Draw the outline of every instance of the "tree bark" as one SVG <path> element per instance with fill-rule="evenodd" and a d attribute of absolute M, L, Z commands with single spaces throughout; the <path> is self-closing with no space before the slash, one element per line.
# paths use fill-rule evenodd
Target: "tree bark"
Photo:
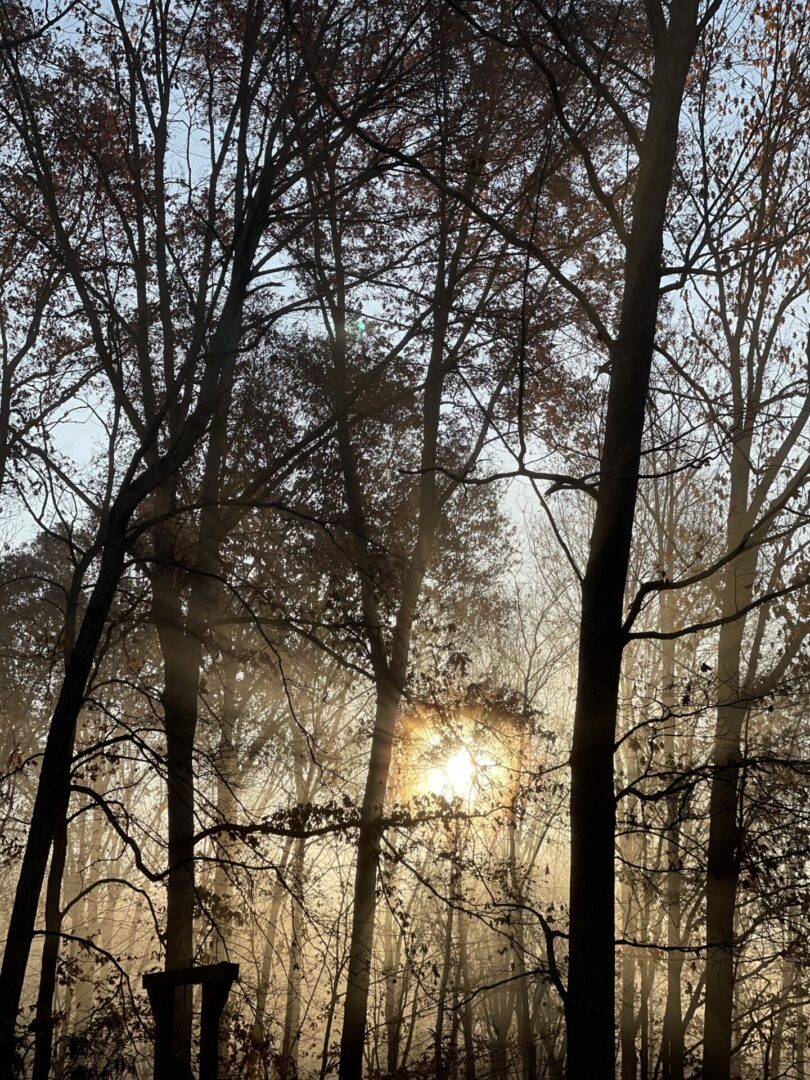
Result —
<path fill-rule="evenodd" d="M 637 1074 L 638 1058 L 636 1047 L 635 1000 L 635 984 L 636 960 L 633 948 L 628 945 L 623 945 L 621 951 L 620 1043 L 621 1051 L 621 1080 L 636 1080 Z M 622 886 L 622 910 L 626 928 L 626 937 L 633 939 L 637 936 L 637 922 L 632 884 L 630 865 L 625 870 Z M 633 859 L 629 858 L 627 863 L 632 865 Z M 632 836 L 627 839 L 633 840 Z"/>
<path fill-rule="evenodd" d="M 444 1024 L 451 967 L 454 925 L 459 880 L 458 849 L 458 828 L 455 824 L 454 841 L 448 893 L 450 902 L 448 906 L 443 938 L 443 956 L 438 991 L 434 1037 L 434 1070 L 437 1080 L 446 1080 L 448 1072 L 444 1043 Z"/>
<path fill-rule="evenodd" d="M 402 1025 L 403 985 L 403 972 L 400 961 L 401 930 L 397 927 L 397 945 L 395 949 L 394 939 L 395 935 L 393 913 L 389 902 L 384 909 L 384 923 L 383 928 L 384 948 L 383 976 L 385 981 L 384 1004 L 384 1019 L 386 1031 L 386 1043 L 387 1073 L 392 1076 L 397 1072 L 400 1048 L 400 1037 Z M 389 877 L 389 889 L 392 881 Z"/>
<path fill-rule="evenodd" d="M 787 958 L 783 960 L 781 982 L 779 992 L 776 996 L 770 1066 L 765 1080 L 779 1080 L 783 1076 L 782 1067 L 785 1022 L 796 977 L 796 968 L 793 961 Z"/>
<path fill-rule="evenodd" d="M 45 928 L 46 934 L 43 945 L 35 1020 L 35 1051 L 32 1075 L 33 1080 L 47 1080 L 50 1070 L 54 1028 L 53 1010 L 62 923 L 61 903 L 62 883 L 66 859 L 68 837 L 67 814 L 67 800 L 64 799 L 53 844 L 45 898 Z"/>
<path fill-rule="evenodd" d="M 470 970 L 468 949 L 469 917 L 460 912 L 459 925 L 459 956 L 462 992 L 464 996 L 463 1000 L 461 1021 L 465 1051 L 465 1068 L 464 1072 L 465 1080 L 476 1080 L 475 1045 L 473 1034 L 473 1025 L 472 1004 L 470 1000 L 472 989 L 472 981 L 470 977 Z"/>
<path fill-rule="evenodd" d="M 681 986 L 684 956 L 681 950 L 681 902 L 682 884 L 681 861 L 681 822 L 683 796 L 675 792 L 667 798 L 665 911 L 667 929 L 667 985 L 665 1011 L 662 1034 L 662 1066 L 663 1080 L 684 1080 L 684 1031 Z M 662 676 L 661 699 L 665 713 L 664 750 L 666 769 L 674 776 L 677 769 L 675 703 L 675 647 L 673 641 L 663 640 L 662 645 Z M 660 626 L 663 633 L 674 631 L 675 623 L 671 591 L 664 591 L 660 603 Z M 667 523 L 665 542 L 673 534 L 674 524 L 671 513 Z M 670 578 L 672 577 L 671 559 L 667 554 L 666 562 L 662 562 Z"/>
<path fill-rule="evenodd" d="M 392 752 L 395 721 L 401 690 L 387 681 L 379 687 L 371 754 L 361 813 L 355 876 L 351 942 L 341 1044 L 340 1080 L 359 1080 L 362 1070 L 367 1005 L 372 957 L 374 920 L 376 901 L 376 879 L 381 839 L 380 820 L 384 806 Z"/>
<path fill-rule="evenodd" d="M 153 576 L 154 611 L 164 668 L 164 688 L 161 696 L 166 736 L 168 839 L 168 856 L 165 971 L 192 966 L 194 955 L 194 913 L 196 890 L 194 866 L 195 803 L 194 747 L 197 719 L 197 699 L 202 658 L 202 642 L 184 628 L 178 577 L 164 564 Z M 173 1068 L 180 1080 L 190 1080 L 193 1006 L 193 992 L 191 986 L 180 986 L 175 989 L 173 1046 Z"/>
<path fill-rule="evenodd" d="M 282 1056 L 284 1076 L 290 1078 L 297 1076 L 298 1047 L 300 1034 L 301 1000 L 301 983 L 303 955 L 304 912 L 302 907 L 304 862 L 306 839 L 302 837 L 296 840 L 291 867 L 291 935 L 289 952 L 286 1003 L 282 1048 Z"/>
<path fill-rule="evenodd" d="M 50 1071 L 54 1028 L 54 996 L 62 926 L 61 896 L 68 846 L 68 812 L 70 795 L 68 790 L 62 797 L 62 805 L 58 813 L 46 888 L 45 909 L 45 924 L 46 936 L 43 945 L 35 1018 L 35 1052 L 32 1076 L 34 1080 L 47 1080 Z M 76 568 L 68 595 L 63 633 L 65 658 L 69 657 L 74 645 L 78 608 L 78 596 L 84 571 Z"/>
<path fill-rule="evenodd" d="M 741 652 L 746 621 L 742 617 L 720 627 L 717 660 L 718 701 L 713 749 L 707 865 L 706 930 L 707 945 L 703 1067 L 705 1075 L 721 1080 L 730 1080 L 732 1054 L 736 899 L 740 873 L 741 839 L 738 817 L 739 809 L 743 732 L 749 706 L 749 692 L 743 684 Z M 726 542 L 728 551 L 736 550 L 743 536 L 747 517 L 750 435 L 743 435 L 735 445 L 732 455 L 730 505 Z M 722 614 L 732 619 L 751 598 L 757 564 L 757 549 L 752 549 L 733 562 L 724 574 Z"/>
<path fill-rule="evenodd" d="M 568 1080 L 592 1080 L 613 1075 L 615 1064 L 615 981 L 614 878 L 615 810 L 613 760 L 621 660 L 625 639 L 622 628 L 623 604 L 633 527 L 644 422 L 658 311 L 664 224 L 676 153 L 680 113 L 685 81 L 697 38 L 697 4 L 688 1 L 671 8 L 669 26 L 654 26 L 655 58 L 649 111 L 640 153 L 631 232 L 628 243 L 619 332 L 614 343 L 596 511 L 582 591 L 578 677 L 571 760 L 571 839 L 569 973 L 566 1003 Z"/>

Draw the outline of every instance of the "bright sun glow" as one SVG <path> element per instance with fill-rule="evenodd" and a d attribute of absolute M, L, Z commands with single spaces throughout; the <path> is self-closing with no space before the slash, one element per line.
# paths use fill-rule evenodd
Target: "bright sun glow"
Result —
<path fill-rule="evenodd" d="M 469 798 L 473 795 L 476 784 L 477 767 L 467 748 L 462 748 L 451 755 L 443 765 L 435 766 L 428 771 L 428 786 L 430 793 L 447 798 Z"/>

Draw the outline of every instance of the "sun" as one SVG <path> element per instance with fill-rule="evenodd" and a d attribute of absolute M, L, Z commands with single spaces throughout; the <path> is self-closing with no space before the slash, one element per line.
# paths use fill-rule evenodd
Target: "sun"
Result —
<path fill-rule="evenodd" d="M 475 793 L 478 768 L 469 751 L 464 747 L 451 754 L 443 764 L 434 766 L 428 770 L 427 781 L 428 790 L 434 795 L 450 798 L 470 799 Z"/>

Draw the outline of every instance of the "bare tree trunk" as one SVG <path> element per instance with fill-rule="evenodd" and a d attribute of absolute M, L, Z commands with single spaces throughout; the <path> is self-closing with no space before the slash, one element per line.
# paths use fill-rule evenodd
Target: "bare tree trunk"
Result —
<path fill-rule="evenodd" d="M 47 1080 L 50 1071 L 54 1024 L 53 1009 L 62 922 L 61 904 L 62 884 L 67 851 L 68 834 L 67 815 L 67 800 L 65 800 L 54 840 L 46 890 L 45 909 L 45 937 L 42 954 L 35 1020 L 35 1054 L 32 1074 L 33 1080 Z"/>
<path fill-rule="evenodd" d="M 465 1048 L 465 1080 L 476 1080 L 475 1047 L 473 1035 L 473 1022 L 471 992 L 471 984 L 468 949 L 469 918 L 461 913 L 459 921 L 459 954 L 462 990 L 463 994 L 462 1017 L 461 1021 Z"/>
<path fill-rule="evenodd" d="M 641 950 L 639 962 L 640 980 L 640 998 L 638 1023 L 640 1036 L 639 1057 L 639 1068 L 640 1080 L 650 1080 L 651 1046 L 650 1030 L 652 1021 L 651 1012 L 651 994 L 655 979 L 656 955 L 654 950 L 647 948 Z M 640 940 L 645 942 L 658 941 L 662 917 L 656 920 L 656 925 L 651 928 L 652 887 L 650 881 L 650 872 L 659 864 L 660 848 L 658 857 L 650 857 L 650 831 L 645 823 L 642 809 L 641 825 L 642 829 L 642 837 L 640 863 L 642 869 L 641 900 L 639 923 Z"/>
<path fill-rule="evenodd" d="M 239 782 L 235 735 L 239 712 L 236 687 L 237 663 L 233 656 L 220 652 L 219 663 L 222 686 L 222 699 L 220 721 L 220 737 L 216 755 L 217 783 L 217 819 L 223 823 L 236 822 L 238 809 L 237 789 Z M 219 910 L 224 914 L 216 929 L 214 956 L 215 961 L 224 961 L 230 958 L 230 936 L 232 925 L 232 871 L 229 865 L 232 857 L 232 845 L 226 832 L 217 842 L 219 859 L 216 865 L 213 888 Z"/>
<path fill-rule="evenodd" d="M 342 980 L 345 963 L 345 956 L 336 963 L 330 987 L 330 995 L 323 1035 L 319 1080 L 324 1080 L 330 1070 L 330 1041 L 338 999 L 339 984 Z"/>
<path fill-rule="evenodd" d="M 684 1026 L 682 1016 L 681 984 L 684 956 L 681 950 L 681 820 L 683 796 L 674 791 L 667 799 L 665 910 L 667 930 L 667 989 L 662 1035 L 662 1062 L 663 1080 L 684 1080 Z M 677 769 L 675 703 L 675 642 L 665 638 L 662 642 L 662 672 L 661 701 L 665 713 L 664 752 L 666 768 L 674 776 Z M 664 590 L 660 598 L 660 626 L 662 633 L 671 633 L 675 628 L 672 592 Z M 663 538 L 666 551 L 662 553 L 662 565 L 671 579 L 672 572 L 669 538 L 673 535 L 674 525 L 673 514 L 669 511 Z M 672 505 L 671 497 L 668 501 L 668 510 Z"/>
<path fill-rule="evenodd" d="M 202 507 L 196 538 L 190 555 L 192 568 L 187 615 L 183 613 L 181 585 L 190 575 L 178 569 L 173 548 L 174 536 L 167 528 L 157 531 L 155 544 L 157 566 L 153 575 L 153 615 L 163 659 L 164 685 L 161 697 L 167 746 L 168 824 L 168 860 L 165 970 L 188 968 L 194 961 L 194 917 L 196 890 L 194 854 L 195 816 L 195 776 L 194 755 L 204 643 L 209 627 L 211 608 L 218 594 L 215 578 L 226 527 L 218 502 L 227 441 L 227 421 L 233 388 L 234 366 L 228 365 L 213 412 L 200 491 Z M 182 986 L 175 990 L 173 1061 L 178 1080 L 190 1080 L 193 1007 L 192 987 Z M 162 493 L 166 506 L 175 509 L 177 476 L 173 475 Z"/>
<path fill-rule="evenodd" d="M 704 1073 L 719 1080 L 729 1080 L 731 1071 L 732 1025 L 733 1012 L 736 898 L 740 872 L 741 837 L 738 823 L 742 750 L 742 734 L 749 707 L 749 693 L 742 684 L 740 657 L 746 620 L 739 618 L 722 626 L 719 633 L 717 671 L 719 697 L 713 752 L 713 775 L 711 789 L 707 873 L 706 924 L 707 938 L 706 993 L 704 1017 Z M 748 464 L 745 458 L 747 446 L 737 443 L 732 460 L 731 508 L 726 549 L 735 550 L 742 532 L 747 495 Z M 723 614 L 732 617 L 750 600 L 757 558 L 755 550 L 737 559 L 725 575 Z"/>
<path fill-rule="evenodd" d="M 391 761 L 395 719 L 401 691 L 387 680 L 379 688 L 374 733 L 361 815 L 355 875 L 351 945 L 341 1044 L 340 1080 L 357 1080 L 361 1074 L 365 1033 L 366 1015 L 372 957 L 377 868 L 381 838 L 379 819 L 382 815 Z"/>
<path fill-rule="evenodd" d="M 446 1056 L 444 1052 L 444 1024 L 451 967 L 454 924 L 454 905 L 457 901 L 458 883 L 458 866 L 456 860 L 458 852 L 458 829 L 456 825 L 453 849 L 454 860 L 451 866 L 449 884 L 449 900 L 443 938 L 443 956 L 438 991 L 434 1037 L 434 1071 L 438 1080 L 445 1080 L 448 1074 Z"/>
<path fill-rule="evenodd" d="M 620 1015 L 621 1075 L 622 1080 L 636 1080 L 637 1075 L 638 1059 L 636 1047 L 635 977 L 636 971 L 636 961 L 634 949 L 629 945 L 623 945 L 621 951 L 621 992 Z M 634 860 L 628 851 L 628 855 L 622 883 L 622 901 L 621 906 L 626 928 L 625 936 L 629 939 L 636 939 L 637 932 L 636 904 L 632 885 L 631 866 Z M 634 837 L 629 836 L 627 846 L 629 850 Z"/>
<path fill-rule="evenodd" d="M 46 1080 L 50 1071 L 54 1025 L 53 1010 L 62 923 L 61 896 L 68 846 L 68 814 L 70 795 L 69 790 L 62 795 L 62 805 L 58 813 L 46 889 L 45 910 L 45 930 L 35 1017 L 35 1052 L 32 1076 L 34 1080 Z M 63 633 L 64 651 L 66 662 L 74 646 L 78 611 L 78 597 L 84 570 L 77 567 L 68 593 Z"/>
<path fill-rule="evenodd" d="M 381 837 L 380 819 L 384 810 L 391 761 L 396 716 L 408 673 L 411 636 L 422 585 L 434 547 L 443 509 L 456 487 L 454 482 L 440 490 L 436 480 L 449 318 L 466 232 L 461 232 L 454 252 L 448 262 L 448 231 L 440 229 L 432 306 L 434 311 L 430 355 L 422 390 L 421 453 L 416 536 L 405 565 L 391 641 L 387 643 L 382 631 L 384 621 L 373 585 L 375 568 L 369 544 L 365 499 L 348 421 L 350 401 L 346 349 L 346 296 L 340 237 L 333 221 L 333 243 L 336 265 L 335 309 L 339 314 L 334 331 L 335 398 L 338 412 L 337 439 L 350 522 L 354 533 L 365 628 L 375 677 L 376 709 L 367 777 L 362 802 L 355 871 L 352 927 L 338 1080 L 357 1080 L 362 1069 L 376 907 L 376 883 Z M 447 200 L 442 196 L 443 214 Z"/>
<path fill-rule="evenodd" d="M 651 1022 L 650 1010 L 651 994 L 655 976 L 655 957 L 646 949 L 641 964 L 639 1025 L 640 1033 L 640 1051 L 639 1055 L 640 1073 L 640 1080 L 649 1080 L 650 1076 L 651 1044 L 650 1034 Z"/>
<path fill-rule="evenodd" d="M 618 336 L 614 342 L 596 511 L 582 591 L 578 678 L 571 761 L 571 846 L 569 968 L 566 1003 L 568 1080 L 591 1080 L 612 1075 L 615 1067 L 615 975 L 614 880 L 615 807 L 613 761 L 621 660 L 625 639 L 622 627 L 624 595 L 633 527 L 644 422 L 657 320 L 665 215 L 674 166 L 684 83 L 697 39 L 697 4 L 692 0 L 670 7 L 668 24 L 658 4 L 651 22 L 656 52 L 648 117 L 640 152 L 631 231 L 627 246 L 625 280 Z"/>
<path fill-rule="evenodd" d="M 203 643 L 184 630 L 179 576 L 165 565 L 153 575 L 154 610 L 164 667 L 164 687 L 161 697 L 164 713 L 167 753 L 168 860 L 165 970 L 190 968 L 194 957 L 194 914 L 195 900 L 194 843 L 195 825 L 194 802 L 194 746 L 197 718 L 197 699 Z M 173 1046 L 173 1067 L 179 1080 L 190 1080 L 193 998 L 191 986 L 180 986 L 175 991 Z M 171 554 L 166 550 L 164 557 L 168 563 Z"/>
<path fill-rule="evenodd" d="M 782 1076 L 782 1057 L 783 1051 L 785 1022 L 796 977 L 796 971 L 795 964 L 789 959 L 783 959 L 780 989 L 774 1000 L 775 1012 L 771 1052 L 770 1068 L 764 1080 L 779 1080 Z"/>
<path fill-rule="evenodd" d="M 288 966 L 286 1005 L 282 1047 L 282 1058 L 286 1077 L 293 1077 L 297 1075 L 297 1063 L 300 1032 L 301 998 L 301 987 L 304 921 L 303 901 L 304 863 L 306 839 L 302 837 L 296 840 L 293 854 L 291 872 L 291 930 Z"/>
<path fill-rule="evenodd" d="M 87 814 L 82 814 L 75 829 L 77 839 L 65 878 L 64 894 L 72 899 L 80 894 L 81 888 L 80 868 L 87 863 L 86 850 Z M 53 1067 L 54 1075 L 58 1077 L 63 1075 L 68 1043 L 68 1036 L 74 1029 L 76 986 L 75 979 L 70 979 L 66 988 L 63 1007 L 64 1021 L 62 1027 L 62 1033 Z M 71 933 L 77 936 L 83 934 L 85 926 L 85 917 L 86 895 L 81 895 L 69 912 Z M 76 940 L 71 940 L 68 950 L 69 961 L 75 964 L 78 948 Z"/>
<path fill-rule="evenodd" d="M 273 967 L 280 911 L 285 893 L 280 880 L 276 881 L 272 891 L 262 954 L 262 961 L 257 984 L 255 1014 L 250 1033 L 250 1046 L 247 1057 L 246 1075 L 251 1078 L 259 1075 L 258 1067 L 269 1041 L 265 1028 L 265 1017 Z M 278 878 L 283 880 L 293 844 L 293 838 L 289 836 L 285 841 L 277 869 Z"/>
<path fill-rule="evenodd" d="M 795 1052 L 796 1080 L 807 1080 L 807 1075 L 805 1063 L 806 1059 L 807 1023 L 803 1005 L 799 1004 L 797 1007 L 797 1016 L 795 1040 Z"/>
<path fill-rule="evenodd" d="M 523 906 L 526 900 L 517 862 L 517 844 L 516 797 L 513 797 L 513 808 L 508 824 L 508 856 L 512 891 L 517 906 L 512 928 L 514 943 L 514 972 L 516 980 L 516 1014 L 523 1080 L 535 1080 L 537 1071 L 537 1053 L 532 1026 L 532 1018 L 529 997 L 529 981 L 526 969 L 525 931 Z M 526 743 L 525 728 L 521 735 L 521 761 L 525 760 Z M 515 772 L 519 775 L 519 765 Z"/>
<path fill-rule="evenodd" d="M 82 921 L 80 933 L 84 937 L 92 939 L 97 936 L 99 928 L 98 903 L 99 896 L 98 889 L 93 887 L 99 875 L 97 861 L 103 848 L 105 818 L 99 806 L 94 806 L 89 812 L 91 824 L 89 835 L 85 834 L 81 862 L 83 871 L 82 886 L 86 892 L 82 908 Z M 94 956 L 82 950 L 79 954 L 82 959 L 78 965 L 79 973 L 75 996 L 75 1016 L 74 1029 L 80 1032 L 86 1027 L 92 1016 L 96 986 L 97 969 Z M 88 1067 L 87 1057 L 83 1053 L 81 1058 L 72 1064 L 80 1070 Z M 99 783 L 102 795 L 106 793 L 106 782 Z M 88 1046 L 87 1041 L 83 1039 L 83 1045 Z"/>
<path fill-rule="evenodd" d="M 387 1073 L 392 1076 L 396 1073 L 399 1058 L 400 1038 L 403 1017 L 401 1012 L 402 1004 L 402 973 L 399 962 L 399 950 L 394 948 L 394 921 L 390 903 L 385 905 L 383 927 L 384 955 L 383 975 L 385 983 L 384 998 L 384 1020 L 386 1031 L 386 1041 Z M 399 938 L 399 927 L 396 934 Z"/>
<path fill-rule="evenodd" d="M 217 817 L 221 823 L 236 822 L 238 805 L 237 795 L 238 775 L 235 734 L 239 708 L 236 687 L 237 663 L 233 655 L 220 651 L 219 658 L 222 686 L 222 699 L 220 720 L 221 732 L 216 758 L 217 778 Z M 215 868 L 213 890 L 217 900 L 217 910 L 223 914 L 215 929 L 214 962 L 229 960 L 231 955 L 231 936 L 233 924 L 232 869 L 230 865 L 232 844 L 226 832 L 217 844 L 219 858 Z M 227 1077 L 229 1070 L 229 1012 L 227 1003 L 220 1021 L 219 1042 L 219 1074 Z"/>
<path fill-rule="evenodd" d="M 408 1033 L 402 1050 L 401 1065 L 402 1070 L 406 1069 L 409 1057 L 418 1017 L 419 985 L 418 981 L 414 986 L 414 992 L 411 1004 L 411 1009 L 409 1019 Z"/>

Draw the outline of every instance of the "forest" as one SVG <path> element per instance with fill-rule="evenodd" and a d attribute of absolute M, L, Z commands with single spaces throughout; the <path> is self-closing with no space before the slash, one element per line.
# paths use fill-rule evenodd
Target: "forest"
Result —
<path fill-rule="evenodd" d="M 810 604 L 810 4 L 797 0 L 0 0 L 0 1080 L 367 1080 L 810 1080 Z"/>

